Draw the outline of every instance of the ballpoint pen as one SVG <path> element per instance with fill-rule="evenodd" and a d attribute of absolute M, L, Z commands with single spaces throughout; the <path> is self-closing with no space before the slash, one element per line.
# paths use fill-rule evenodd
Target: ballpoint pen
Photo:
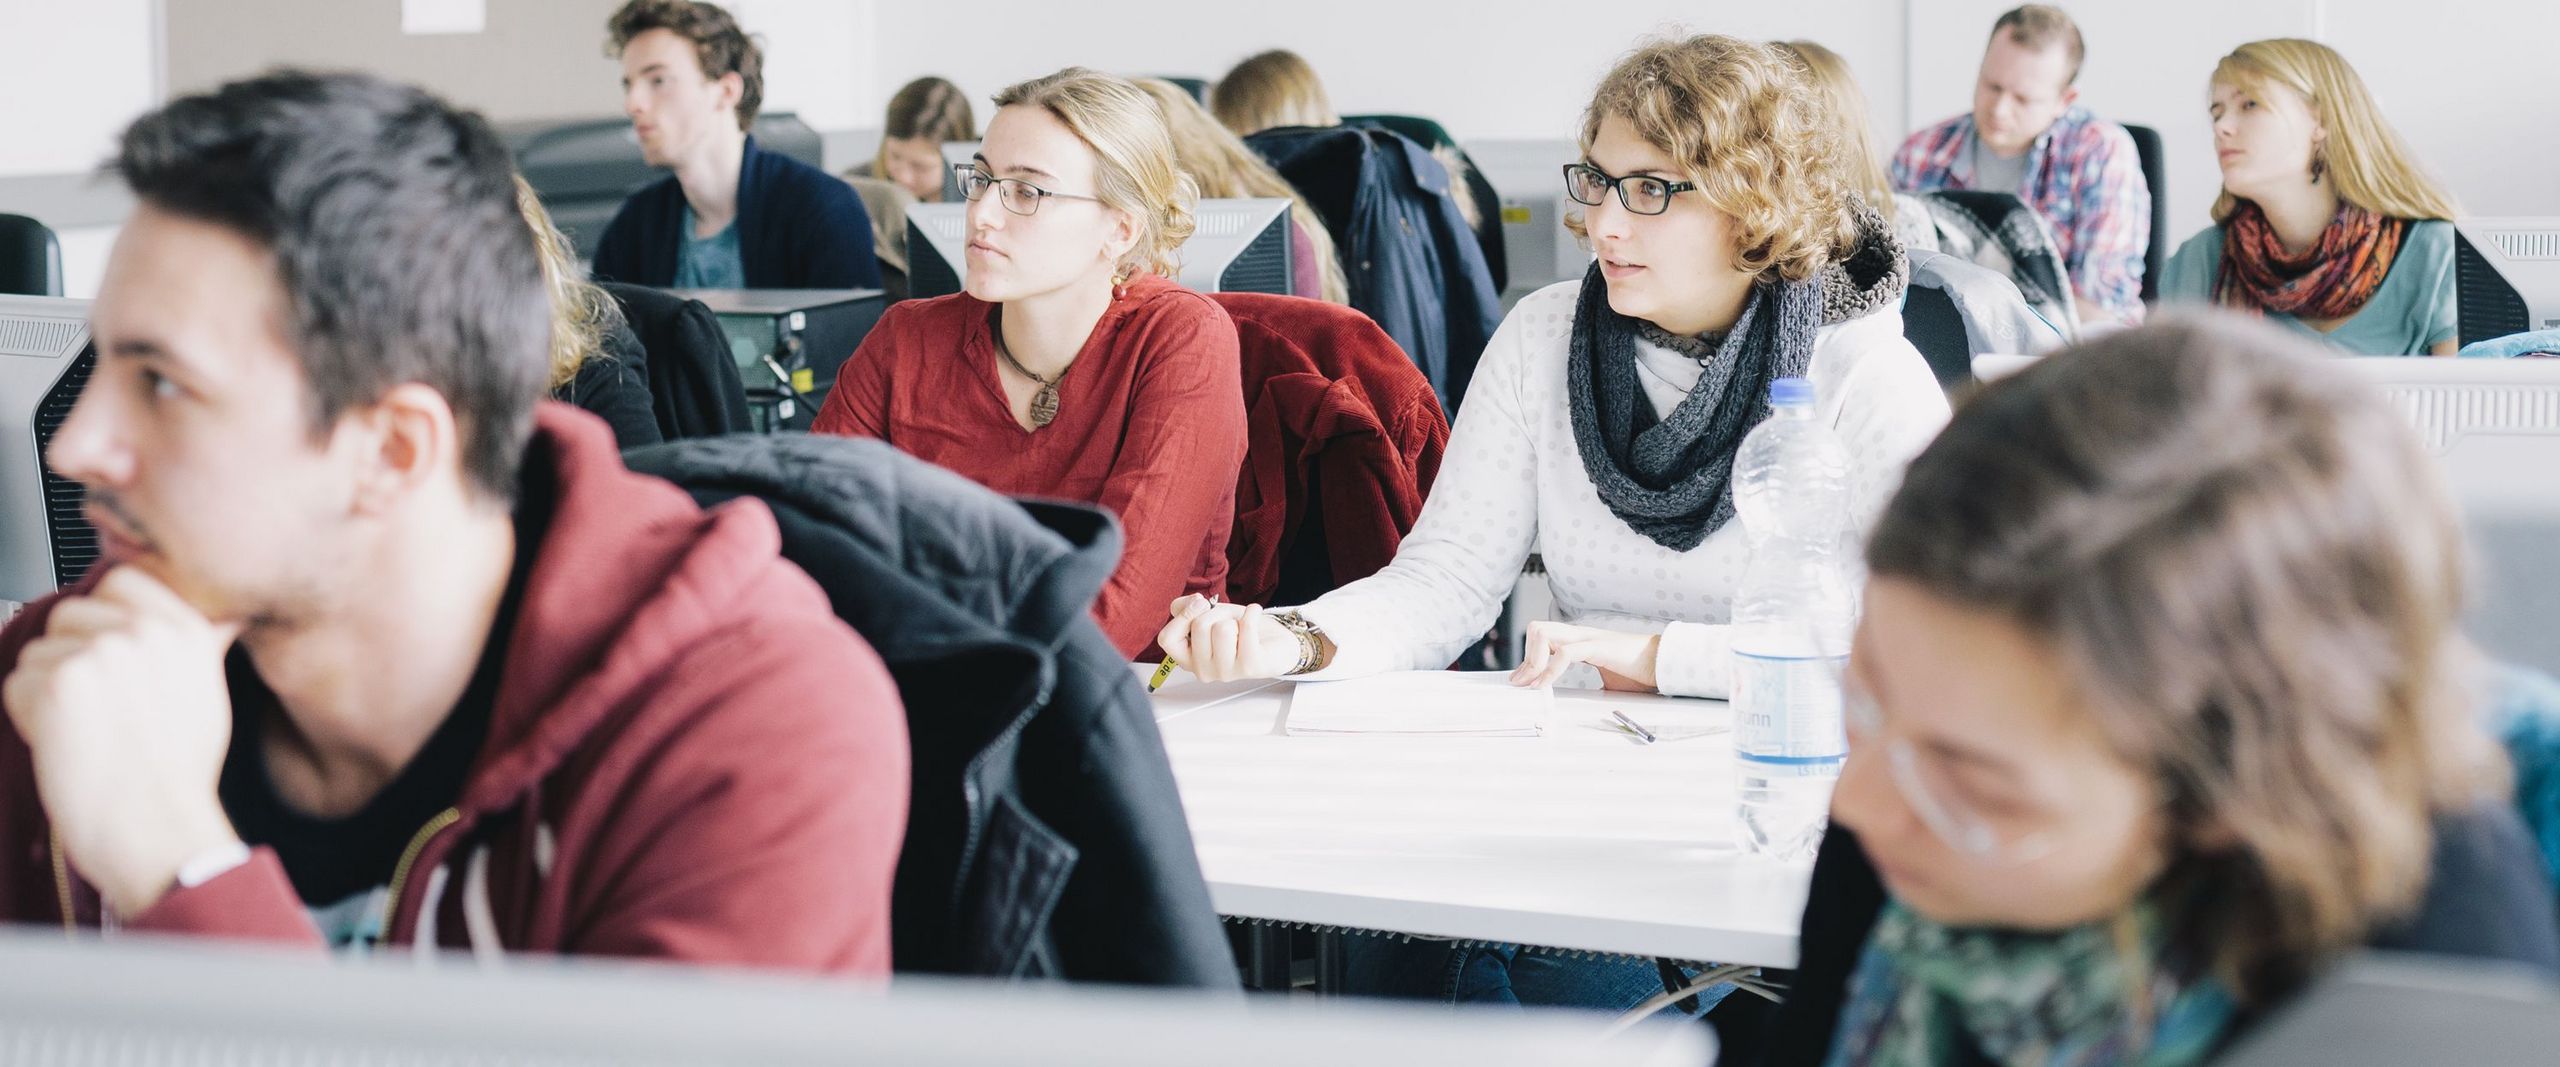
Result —
<path fill-rule="evenodd" d="M 1612 709 L 1610 715 L 1622 726 L 1633 733 L 1644 744 L 1652 744 L 1658 740 L 1657 736 L 1619 710 Z"/>
<path fill-rule="evenodd" d="M 1158 690 L 1168 679 L 1177 666 L 1176 662 L 1172 656 L 1168 655 L 1154 672 L 1147 685 L 1146 691 L 1151 694 Z M 1213 607 L 1218 604 L 1220 597 L 1213 593 L 1205 597 L 1208 605 Z"/>

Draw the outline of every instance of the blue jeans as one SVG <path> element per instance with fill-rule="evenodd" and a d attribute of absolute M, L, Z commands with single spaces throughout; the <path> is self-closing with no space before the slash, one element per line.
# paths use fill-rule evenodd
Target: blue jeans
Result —
<path fill-rule="evenodd" d="M 1443 1003 L 1548 1006 L 1580 1008 L 1613 1013 L 1623 1012 L 1664 991 L 1657 966 L 1650 960 L 1557 954 L 1514 944 L 1474 943 L 1462 948 L 1445 941 L 1408 940 L 1388 935 L 1344 934 L 1346 992 L 1355 995 L 1426 1000 Z M 1703 1014 L 1734 990 L 1730 984 L 1717 984 L 1699 992 L 1697 1014 Z"/>

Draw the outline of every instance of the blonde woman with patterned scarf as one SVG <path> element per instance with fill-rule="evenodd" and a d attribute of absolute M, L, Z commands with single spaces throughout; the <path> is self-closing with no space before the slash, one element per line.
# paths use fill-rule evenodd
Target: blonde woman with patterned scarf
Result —
<path fill-rule="evenodd" d="M 2161 303 L 2212 303 L 2254 312 L 2355 355 L 2452 355 L 2458 348 L 2452 198 L 2421 170 L 2352 67 L 2332 48 L 2306 40 L 2278 39 L 2245 43 L 2218 63 L 2210 83 L 2210 110 L 2224 188 L 2211 213 L 2216 222 L 2186 242 L 2166 265 L 2159 290 Z"/>

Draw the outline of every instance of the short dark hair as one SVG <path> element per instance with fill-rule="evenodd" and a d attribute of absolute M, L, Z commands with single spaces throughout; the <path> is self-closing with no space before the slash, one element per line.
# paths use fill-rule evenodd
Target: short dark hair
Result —
<path fill-rule="evenodd" d="M 744 87 L 735 111 L 741 130 L 751 129 L 762 102 L 761 49 L 728 11 L 714 4 L 697 0 L 630 0 L 608 19 L 608 54 L 618 58 L 633 39 L 648 31 L 665 29 L 694 44 L 697 60 L 706 78 L 716 79 L 733 72 L 741 77 Z"/>
<path fill-rule="evenodd" d="M 271 249 L 287 303 L 285 330 L 310 386 L 313 433 L 325 434 L 349 408 L 373 402 L 395 386 L 416 382 L 438 391 L 453 408 L 462 442 L 460 462 L 468 482 L 501 500 L 513 501 L 517 472 L 546 379 L 548 308 L 534 239 L 518 214 L 509 152 L 484 120 L 417 89 L 361 74 L 317 74 L 288 69 L 171 102 L 130 125 L 109 168 L 152 208 L 229 228 Z"/>
<path fill-rule="evenodd" d="M 2070 63 L 2070 69 L 2065 82 L 2066 87 L 2074 83 L 2085 59 L 2085 42 L 2075 21 L 2060 8 L 2043 4 L 2028 4 L 2007 11 L 1996 20 L 1991 36 L 1994 40 L 2005 33 L 2015 42 L 2027 48 L 2040 50 L 2058 45 L 2065 47 Z"/>

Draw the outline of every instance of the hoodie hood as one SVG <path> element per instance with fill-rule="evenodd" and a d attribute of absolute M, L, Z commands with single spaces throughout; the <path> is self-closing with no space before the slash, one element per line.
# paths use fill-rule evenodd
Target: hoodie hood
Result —
<path fill-rule="evenodd" d="M 745 617 L 748 606 L 817 596 L 804 577 L 778 559 L 779 536 L 770 512 L 749 502 L 704 510 L 671 484 L 627 470 L 606 424 L 566 405 L 546 402 L 536 412 L 536 430 L 524 457 L 526 491 L 550 493 L 549 520 L 541 535 L 508 644 L 488 739 L 457 806 L 470 814 L 502 810 L 527 793 L 687 648 Z"/>
<path fill-rule="evenodd" d="M 1858 232 L 1850 254 L 1822 268 L 1824 303 L 1822 325 L 1835 325 L 1899 306 L 1908 286 L 1909 270 L 1905 247 L 1889 221 L 1862 199 L 1853 199 L 1851 209 Z"/>

